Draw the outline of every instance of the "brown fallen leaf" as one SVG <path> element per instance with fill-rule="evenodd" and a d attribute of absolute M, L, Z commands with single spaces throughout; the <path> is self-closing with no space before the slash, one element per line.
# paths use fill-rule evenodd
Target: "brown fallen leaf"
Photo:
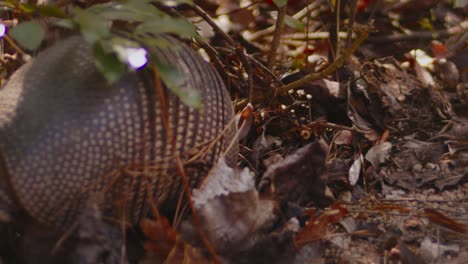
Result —
<path fill-rule="evenodd" d="M 300 249 L 303 246 L 311 242 L 328 239 L 330 235 L 329 227 L 330 225 L 338 222 L 342 219 L 348 214 L 348 210 L 342 205 L 338 203 L 334 203 L 329 209 L 324 211 L 321 215 L 316 218 L 313 215 L 311 218 L 306 224 L 304 228 L 296 235 L 294 242 L 296 249 Z"/>
<path fill-rule="evenodd" d="M 456 221 L 451 219 L 439 212 L 433 209 L 427 208 L 424 211 L 423 216 L 427 217 L 430 221 L 434 223 L 449 229 L 453 231 L 465 234 L 468 234 L 468 225 L 463 223 L 460 223 Z"/>
<path fill-rule="evenodd" d="M 274 198 L 280 205 L 286 202 L 300 203 L 303 201 L 311 201 L 307 197 L 323 198 L 326 185 L 327 174 L 325 164 L 326 156 L 328 149 L 327 144 L 323 141 L 317 141 L 299 149 L 294 153 L 288 156 L 283 160 L 269 166 L 262 180 L 273 182 Z"/>
<path fill-rule="evenodd" d="M 200 227 L 217 252 L 231 255 L 242 248 L 246 246 L 246 240 L 256 236 L 261 230 L 270 229 L 277 216 L 274 213 L 275 205 L 274 201 L 268 200 L 261 200 L 255 188 L 254 179 L 250 174 L 248 169 L 241 170 L 229 168 L 222 158 L 212 170 L 199 189 L 194 189 L 192 198 L 195 206 L 195 212 L 200 220 Z"/>
<path fill-rule="evenodd" d="M 146 255 L 141 263 L 144 264 L 167 263 L 187 263 L 185 264 L 194 263 L 213 263 L 202 254 L 201 250 L 193 247 L 185 242 L 177 232 L 170 224 L 167 219 L 163 217 L 159 217 L 157 220 L 143 219 L 140 224 L 143 232 L 148 239 L 144 244 L 144 247 L 146 251 Z"/>

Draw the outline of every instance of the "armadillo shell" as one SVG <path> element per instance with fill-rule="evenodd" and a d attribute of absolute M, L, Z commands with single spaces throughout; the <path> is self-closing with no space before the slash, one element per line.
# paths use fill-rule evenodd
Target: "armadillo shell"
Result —
<path fill-rule="evenodd" d="M 96 199 L 104 212 L 111 217 L 124 217 L 127 221 L 135 223 L 150 210 L 152 201 L 163 207 L 174 207 L 175 203 L 183 192 L 180 169 L 175 165 L 177 160 L 184 162 L 188 180 L 192 187 L 198 183 L 216 159 L 225 152 L 235 131 L 231 121 L 233 114 L 230 98 L 217 72 L 187 45 L 169 36 L 158 37 L 170 44 L 165 48 L 155 48 L 161 58 L 178 70 L 184 78 L 182 89 L 197 89 L 202 95 L 202 104 L 200 108 L 187 107 L 170 91 L 154 84 L 152 75 L 147 72 L 129 73 L 114 85 L 108 85 L 94 65 L 91 49 L 81 37 L 75 36 L 58 43 L 40 54 L 37 58 L 21 67 L 0 91 L 0 154 L 3 158 L 6 170 L 8 186 L 16 203 L 35 219 L 46 224 L 64 228 L 75 222 L 89 199 Z M 227 155 L 228 162 L 233 160 L 237 150 L 233 149 Z"/>

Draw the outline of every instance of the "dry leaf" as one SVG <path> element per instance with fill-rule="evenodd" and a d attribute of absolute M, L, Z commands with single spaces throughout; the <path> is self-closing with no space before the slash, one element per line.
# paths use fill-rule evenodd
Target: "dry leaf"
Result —
<path fill-rule="evenodd" d="M 266 171 L 262 180 L 268 180 L 274 184 L 274 196 L 276 201 L 280 204 L 288 201 L 298 203 L 304 200 L 311 200 L 306 198 L 311 196 L 317 198 L 323 198 L 327 176 L 326 171 L 325 163 L 328 147 L 324 141 L 318 141 L 307 145 L 299 149 L 294 153 L 288 156 L 283 160 L 269 166 Z"/>
<path fill-rule="evenodd" d="M 306 224 L 304 228 L 296 235 L 295 240 L 295 244 L 296 248 L 300 248 L 306 244 L 315 241 L 326 239 L 330 237 L 329 225 L 339 222 L 345 216 L 348 214 L 348 210 L 342 205 L 336 203 L 331 206 L 329 210 L 324 211 L 321 215 L 316 218 L 312 217 Z"/>
<path fill-rule="evenodd" d="M 384 163 L 387 159 L 389 155 L 392 148 L 392 144 L 389 142 L 385 142 L 380 144 L 375 145 L 369 149 L 365 156 L 366 160 L 367 160 L 371 163 L 374 168 L 378 168 L 380 164 Z"/>
<path fill-rule="evenodd" d="M 216 250 L 220 252 L 227 252 L 231 253 L 240 248 L 242 243 L 250 236 L 255 235 L 261 228 L 268 228 L 276 217 L 273 213 L 274 207 L 273 201 L 264 200 L 260 200 L 257 192 L 254 187 L 254 180 L 247 168 L 241 171 L 230 168 L 225 164 L 224 160 L 220 159 L 200 188 L 194 190 L 192 198 L 194 202 L 196 213 L 201 221 L 201 226 L 206 236 Z"/>
<path fill-rule="evenodd" d="M 363 156 L 362 158 L 362 154 L 359 155 L 359 156 L 353 163 L 349 170 L 348 177 L 349 182 L 351 186 L 354 186 L 358 182 L 361 171 Z"/>
<path fill-rule="evenodd" d="M 468 225 L 466 224 L 457 222 L 449 218 L 436 210 L 427 208 L 426 210 L 425 208 L 423 215 L 429 219 L 432 222 L 439 225 L 449 229 L 453 231 L 465 234 L 468 234 Z"/>

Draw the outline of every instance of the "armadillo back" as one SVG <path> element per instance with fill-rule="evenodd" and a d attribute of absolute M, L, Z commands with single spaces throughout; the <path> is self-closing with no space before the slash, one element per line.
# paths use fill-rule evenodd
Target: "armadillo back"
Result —
<path fill-rule="evenodd" d="M 161 204 L 177 199 L 182 189 L 179 175 L 174 164 L 178 158 L 188 159 L 194 151 L 204 150 L 197 160 L 202 164 L 211 164 L 225 150 L 234 131 L 232 127 L 226 128 L 233 115 L 229 97 L 222 82 L 214 69 L 183 43 L 170 37 L 161 37 L 174 48 L 159 48 L 160 56 L 181 72 L 184 77 L 183 89 L 196 89 L 202 94 L 202 107 L 198 109 L 187 106 L 165 88 L 163 94 L 156 96 L 157 87 L 147 73 L 129 74 L 110 87 L 95 67 L 89 46 L 79 37 L 72 37 L 46 50 L 35 59 L 18 70 L 0 92 L 0 152 L 4 159 L 9 185 L 19 204 L 34 218 L 44 223 L 64 227 L 73 222 L 91 195 L 104 193 L 103 208 L 115 213 L 116 203 L 126 210 L 130 221 L 137 221 L 148 209 L 148 196 Z M 188 175 L 192 185 L 197 183 L 199 175 Z M 207 170 L 193 170 L 202 175 Z M 218 139 L 222 132 L 225 136 Z"/>

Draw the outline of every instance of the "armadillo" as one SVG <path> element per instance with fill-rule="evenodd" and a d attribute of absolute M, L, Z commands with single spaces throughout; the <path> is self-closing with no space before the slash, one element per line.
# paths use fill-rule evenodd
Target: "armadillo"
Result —
<path fill-rule="evenodd" d="M 95 66 L 90 46 L 80 36 L 72 36 L 47 49 L 15 72 L 0 92 L 0 219 L 8 220 L 15 211 L 22 210 L 40 223 L 59 228 L 64 228 L 75 222 L 82 211 L 88 199 L 96 194 L 102 194 L 102 210 L 111 217 L 124 216 L 129 222 L 136 223 L 147 214 L 153 201 L 161 207 L 168 206 L 173 208 L 183 192 L 183 182 L 181 177 L 186 177 L 191 188 L 199 184 L 213 163 L 222 155 L 232 166 L 238 149 L 228 147 L 235 133 L 232 103 L 222 80 L 214 68 L 186 44 L 170 36 L 157 36 L 168 43 L 155 49 L 160 59 L 181 73 L 183 80 L 180 90 L 194 89 L 201 93 L 201 107 L 190 107 L 182 103 L 180 99 L 165 87 L 159 89 L 150 71 L 141 71 L 127 74 L 114 84 L 109 85 Z M 184 166 L 185 172 L 177 166 L 179 159 Z"/>

